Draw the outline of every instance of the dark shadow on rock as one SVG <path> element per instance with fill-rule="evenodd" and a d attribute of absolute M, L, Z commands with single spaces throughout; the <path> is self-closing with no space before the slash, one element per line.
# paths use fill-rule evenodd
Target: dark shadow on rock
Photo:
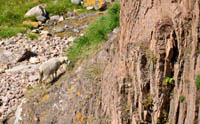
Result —
<path fill-rule="evenodd" d="M 102 11 L 105 11 L 107 8 L 107 3 L 103 3 L 105 4 L 98 10 Z"/>
<path fill-rule="evenodd" d="M 28 60 L 32 57 L 37 56 L 37 54 L 29 50 L 25 49 L 24 53 L 23 54 L 17 61 L 17 62 L 21 62 L 25 60 Z"/>
<path fill-rule="evenodd" d="M 56 83 L 57 80 L 58 82 L 59 78 L 66 72 L 63 72 L 60 74 L 55 78 L 51 81 L 49 83 L 52 85 Z"/>

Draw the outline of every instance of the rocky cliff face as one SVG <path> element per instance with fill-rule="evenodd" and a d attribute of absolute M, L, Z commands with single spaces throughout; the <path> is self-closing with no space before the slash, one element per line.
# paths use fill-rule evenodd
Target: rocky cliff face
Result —
<path fill-rule="evenodd" d="M 199 38 L 198 34 L 199 30 L 199 1 L 195 0 L 152 0 L 148 1 L 121 1 L 121 21 L 120 50 L 120 58 L 118 66 L 121 66 L 117 74 L 121 77 L 118 84 L 126 95 L 123 98 L 130 107 L 129 108 L 130 116 L 126 116 L 127 119 L 131 121 L 131 123 L 151 123 L 155 124 L 157 123 L 184 124 L 182 123 L 189 124 L 200 123 L 198 116 L 199 114 L 199 92 L 195 81 L 199 72 Z M 126 123 L 124 120 L 119 118 L 117 122 Z M 124 111 L 117 115 L 122 116 Z M 131 87 L 126 88 L 126 85 L 130 85 Z M 170 83 L 169 79 L 173 80 Z"/>
<path fill-rule="evenodd" d="M 90 58 L 81 63 L 74 71 L 68 73 L 57 83 L 46 90 L 40 90 L 34 89 L 29 92 L 24 103 L 19 117 L 15 119 L 16 123 L 29 124 L 34 124 L 39 123 L 44 124 L 48 123 L 57 124 L 76 124 L 81 123 L 88 124 L 105 124 L 109 123 L 114 124 L 196 124 L 200 123 L 199 112 L 200 111 L 199 104 L 200 97 L 198 77 L 200 69 L 199 33 L 199 6 L 200 4 L 198 0 L 151 0 L 147 1 L 139 0 L 121 0 L 120 38 L 118 33 L 111 35 L 110 40 L 96 53 Z"/>

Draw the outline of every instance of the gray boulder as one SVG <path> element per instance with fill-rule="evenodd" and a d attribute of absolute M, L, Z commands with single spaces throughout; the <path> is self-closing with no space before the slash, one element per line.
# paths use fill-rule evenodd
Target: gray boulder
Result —
<path fill-rule="evenodd" d="M 40 21 L 44 23 L 47 19 L 45 16 L 40 16 L 42 15 L 36 17 L 37 21 Z"/>
<path fill-rule="evenodd" d="M 30 32 L 35 33 L 39 33 L 41 32 L 37 29 L 34 29 Z"/>
<path fill-rule="evenodd" d="M 18 65 L 10 69 L 8 69 L 4 72 L 8 73 L 21 72 L 32 72 L 36 71 L 39 67 L 39 64 L 30 64 L 28 65 L 24 64 L 20 64 L 22 65 Z"/>
<path fill-rule="evenodd" d="M 58 15 L 53 15 L 55 16 L 51 16 L 50 19 L 50 20 L 57 21 L 59 20 L 60 16 Z"/>
<path fill-rule="evenodd" d="M 58 21 L 59 22 L 60 22 L 64 21 L 64 17 L 62 16 L 61 15 Z"/>
<path fill-rule="evenodd" d="M 112 32 L 114 34 L 118 33 L 120 29 L 118 28 L 120 27 L 116 27 Z"/>
<path fill-rule="evenodd" d="M 40 34 L 44 36 L 51 36 L 52 35 L 50 31 L 46 31 L 44 29 L 43 32 L 42 30 Z"/>
<path fill-rule="evenodd" d="M 32 57 L 37 55 L 37 54 L 31 51 L 26 49 L 27 48 L 21 48 L 17 51 L 15 51 L 9 52 L 11 51 L 7 50 L 0 51 L 0 64 L 3 63 L 8 64 L 8 63 L 12 64 L 11 63 L 13 64 L 19 62 L 21 62 L 25 60 L 29 60 L 31 56 Z M 10 47 L 9 49 L 11 49 Z"/>
<path fill-rule="evenodd" d="M 40 62 L 39 58 L 35 57 L 31 57 L 29 60 L 30 63 L 32 64 L 36 64 Z"/>
<path fill-rule="evenodd" d="M 72 32 L 77 33 L 81 32 L 77 29 L 72 29 Z"/>
<path fill-rule="evenodd" d="M 2 51 L 0 51 L 0 63 L 14 63 L 15 61 L 16 56 L 11 52 L 10 52 L 6 50 Z"/>
<path fill-rule="evenodd" d="M 94 9 L 94 7 L 93 6 L 89 6 L 85 9 L 90 10 Z"/>
<path fill-rule="evenodd" d="M 71 0 L 71 3 L 76 4 L 80 4 L 82 2 L 79 0 Z"/>
<path fill-rule="evenodd" d="M 71 11 L 70 11 L 68 12 L 67 13 L 67 17 L 72 17 L 76 15 L 75 12 Z"/>
<path fill-rule="evenodd" d="M 55 33 L 60 33 L 65 31 L 65 28 L 63 27 L 55 27 L 54 29 Z"/>
<path fill-rule="evenodd" d="M 38 5 L 38 6 L 35 7 L 29 10 L 25 15 L 25 17 L 36 16 L 42 16 L 47 17 L 47 15 L 48 15 L 46 11 L 43 7 Z"/>

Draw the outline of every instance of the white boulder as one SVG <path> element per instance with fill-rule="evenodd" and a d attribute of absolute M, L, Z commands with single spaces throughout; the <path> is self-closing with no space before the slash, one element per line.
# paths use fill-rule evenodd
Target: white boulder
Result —
<path fill-rule="evenodd" d="M 29 60 L 29 61 L 31 64 L 35 64 L 40 62 L 39 58 L 35 57 L 31 57 Z"/>
<path fill-rule="evenodd" d="M 45 9 L 41 6 L 40 7 L 39 5 L 29 10 L 25 15 L 25 17 L 36 16 L 42 16 L 47 17 L 47 13 Z"/>
<path fill-rule="evenodd" d="M 71 3 L 76 4 L 80 4 L 81 1 L 79 0 L 71 0 Z"/>

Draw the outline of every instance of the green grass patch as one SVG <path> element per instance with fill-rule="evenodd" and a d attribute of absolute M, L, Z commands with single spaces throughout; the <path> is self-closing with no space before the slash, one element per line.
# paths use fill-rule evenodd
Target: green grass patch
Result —
<path fill-rule="evenodd" d="M 31 39 L 37 39 L 39 37 L 35 34 L 30 33 L 29 35 L 28 33 L 28 37 Z"/>
<path fill-rule="evenodd" d="M 16 35 L 18 34 L 16 33 L 25 33 L 26 32 L 26 28 L 20 27 L 11 27 L 3 28 L 5 27 L 0 27 L 0 37 L 5 38 L 10 37 Z"/>
<path fill-rule="evenodd" d="M 58 0 L 57 4 L 52 1 L 54 0 L 0 0 L 0 13 L 1 11 L 0 18 L 0 37 L 4 38 L 9 37 L 15 35 L 20 32 L 22 33 L 26 32 L 21 30 L 20 31 L 20 27 L 24 27 L 25 26 L 21 25 L 23 21 L 27 20 L 36 21 L 36 17 L 30 17 L 26 18 L 24 17 L 25 13 L 33 7 L 38 5 L 45 4 L 47 5 L 45 9 L 50 15 L 53 14 L 63 14 L 74 9 L 81 9 L 85 10 L 82 6 L 73 4 L 69 1 L 71 0 Z M 5 29 L 1 27 L 6 27 L 5 26 L 10 27 L 6 29 Z"/>
<path fill-rule="evenodd" d="M 30 29 L 32 30 L 36 28 L 37 27 L 35 27 L 32 25 L 24 24 L 20 24 L 20 26 L 25 28 Z"/>
<path fill-rule="evenodd" d="M 0 26 L 0 37 L 5 38 L 17 35 L 19 33 L 26 33 L 27 28 L 28 29 L 32 29 L 31 30 L 35 28 L 31 25 L 19 24 L 15 25 L 17 26 L 11 26 L 13 27 L 7 26 Z"/>
<path fill-rule="evenodd" d="M 196 80 L 196 85 L 197 89 L 200 89 L 200 75 L 197 75 Z"/>
<path fill-rule="evenodd" d="M 53 14 L 64 14 L 68 12 L 69 11 L 71 11 L 75 9 L 81 9 L 85 10 L 82 6 L 74 4 L 72 4 L 70 0 L 58 0 L 58 2 L 56 4 L 52 1 L 54 0 L 44 0 L 48 3 L 46 9 L 48 13 Z"/>
<path fill-rule="evenodd" d="M 170 84 L 174 84 L 174 79 L 169 77 L 166 77 L 164 81 L 164 85 Z"/>
<path fill-rule="evenodd" d="M 145 99 L 143 99 L 142 103 L 145 108 L 147 108 L 152 107 L 153 103 L 153 100 L 151 95 L 149 94 L 148 94 Z"/>
<path fill-rule="evenodd" d="M 88 10 L 85 8 L 81 8 L 83 9 L 79 9 L 75 12 L 78 14 L 84 13 L 87 12 L 93 12 L 95 10 Z"/>
<path fill-rule="evenodd" d="M 69 49 L 68 50 L 66 54 L 70 60 L 71 62 L 71 66 L 73 66 L 77 61 L 78 60 L 82 59 L 87 58 L 87 56 L 91 54 L 91 52 L 97 49 L 98 49 L 99 44 L 108 39 L 108 38 L 107 34 L 111 32 L 115 27 L 119 26 L 119 22 L 120 4 L 118 3 L 110 7 L 107 12 L 104 16 L 98 18 L 94 23 L 90 25 L 87 31 L 85 36 L 80 37 L 74 41 L 74 45 Z"/>
<path fill-rule="evenodd" d="M 5 0 L 7 1 L 3 0 L 0 0 L 1 4 L 0 5 L 0 9 L 1 13 L 0 18 L 0 25 L 15 26 L 15 25 L 21 23 L 25 18 L 24 19 L 24 14 L 30 9 L 35 6 L 39 4 L 39 2 L 35 2 L 32 0 Z"/>
<path fill-rule="evenodd" d="M 179 100 L 181 103 L 185 100 L 185 96 L 180 96 Z"/>
<path fill-rule="evenodd" d="M 31 16 L 29 17 L 25 17 L 24 20 L 37 21 L 36 16 Z"/>

